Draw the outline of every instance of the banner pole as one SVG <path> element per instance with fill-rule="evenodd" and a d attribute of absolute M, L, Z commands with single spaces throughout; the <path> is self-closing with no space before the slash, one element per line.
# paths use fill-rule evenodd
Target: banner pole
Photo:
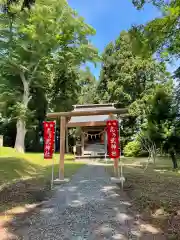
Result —
<path fill-rule="evenodd" d="M 107 144 L 107 132 L 105 129 L 104 135 L 105 149 L 105 156 L 106 166 L 108 162 L 107 161 L 107 155 L 108 151 L 107 147 L 108 149 Z"/>
<path fill-rule="evenodd" d="M 52 172 L 51 185 L 51 191 L 53 189 L 54 175 L 54 157 L 52 157 Z"/>
<path fill-rule="evenodd" d="M 123 191 L 124 183 L 125 179 L 123 175 L 123 164 L 121 158 L 121 154 L 120 139 L 120 126 L 121 122 L 119 119 L 119 141 L 120 155 L 119 159 L 120 163 L 120 174 L 121 188 Z"/>
<path fill-rule="evenodd" d="M 123 191 L 124 180 L 123 173 L 123 167 L 121 162 L 121 180 L 122 178 L 121 183 L 121 187 Z"/>
<path fill-rule="evenodd" d="M 120 119 L 119 122 L 119 149 L 120 153 L 119 157 L 120 167 L 121 165 L 121 153 L 120 140 Z M 119 165 L 118 167 L 118 176 L 120 179 L 121 175 L 119 173 Z"/>
<path fill-rule="evenodd" d="M 51 191 L 53 189 L 54 183 L 54 156 L 52 156 L 52 171 L 51 186 Z M 54 148 L 53 153 L 54 155 L 56 144 L 56 121 L 54 121 Z"/>

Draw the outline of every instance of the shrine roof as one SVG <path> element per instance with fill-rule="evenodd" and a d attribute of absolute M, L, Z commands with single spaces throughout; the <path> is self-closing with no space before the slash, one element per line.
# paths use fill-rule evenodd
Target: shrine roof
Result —
<path fill-rule="evenodd" d="M 78 105 L 73 105 L 74 109 L 72 112 L 90 111 L 97 110 L 110 110 L 110 114 L 111 112 L 111 110 L 116 109 L 113 103 L 109 104 L 96 104 Z M 97 115 L 95 116 L 82 116 L 72 117 L 70 121 L 69 120 L 69 124 L 76 123 L 80 123 L 97 122 L 103 122 L 108 120 L 109 116 L 110 115 Z"/>

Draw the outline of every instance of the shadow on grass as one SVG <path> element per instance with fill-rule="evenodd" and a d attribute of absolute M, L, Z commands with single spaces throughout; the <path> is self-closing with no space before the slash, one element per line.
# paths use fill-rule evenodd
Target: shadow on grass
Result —
<path fill-rule="evenodd" d="M 37 206 L 35 206 L 30 209 L 25 209 L 24 213 L 15 214 L 12 219 L 4 225 L 10 233 L 14 233 L 18 239 L 24 239 L 35 236 L 39 239 L 50 239 L 50 235 L 55 239 L 79 239 L 80 235 L 86 237 L 84 232 L 79 233 L 79 229 L 89 230 L 87 232 L 92 239 L 161 239 L 165 239 L 161 233 L 161 231 L 150 224 L 142 221 L 134 213 L 127 210 L 131 203 L 127 197 L 121 193 L 116 192 L 116 187 L 108 183 L 105 185 L 100 185 L 99 192 L 105 196 L 101 200 L 101 204 L 95 203 L 88 198 L 89 202 L 82 200 L 87 198 L 86 191 L 82 191 L 82 187 L 87 188 L 87 186 L 93 186 L 98 179 L 90 178 L 85 179 L 80 177 L 77 184 L 67 186 L 59 189 L 58 201 L 62 204 L 61 206 L 64 211 L 59 211 L 59 207 L 57 206 L 56 202 L 43 205 L 41 209 Z M 85 223 L 83 220 L 85 216 L 89 222 Z M 77 233 L 77 237 L 73 236 L 72 232 Z M 38 216 L 40 210 L 41 217 Z M 33 215 L 32 212 L 38 213 Z M 135 230 L 139 228 L 139 232 Z M 97 177 L 102 177 L 97 174 Z M 31 234 L 29 237 L 28 233 Z M 62 220 L 63 217 L 63 224 Z"/>
<path fill-rule="evenodd" d="M 126 180 L 124 187 L 125 192 L 127 193 L 133 203 L 133 209 L 137 210 L 140 214 L 141 218 L 156 227 L 161 229 L 167 237 L 166 239 L 180 239 L 180 212 L 179 214 L 180 206 L 180 180 L 179 176 L 180 175 L 168 170 L 172 169 L 167 166 L 151 168 L 148 168 L 145 172 L 141 167 L 127 166 L 124 169 L 124 173 Z M 108 170 L 113 174 L 112 169 Z M 164 168 L 166 171 L 162 172 Z M 159 171 L 155 170 L 159 168 Z"/>
<path fill-rule="evenodd" d="M 179 167 L 178 169 L 173 169 L 172 167 L 168 166 L 158 166 L 156 167 L 155 165 L 154 170 L 154 171 L 161 172 L 173 173 L 177 173 L 180 171 Z"/>
<path fill-rule="evenodd" d="M 23 158 L 10 157 L 0 158 L 0 167 L 1 165 L 0 172 L 0 185 L 3 184 L 5 184 L 16 179 L 18 179 L 22 177 L 31 176 L 38 171 L 39 168 L 40 170 L 40 166 L 38 166 L 29 162 L 24 160 Z"/>
<path fill-rule="evenodd" d="M 43 166 L 36 164 L 31 163 L 23 159 L 7 157 L 0 159 L 0 167 L 1 165 L 0 174 L 0 200 L 1 204 L 0 209 L 0 214 L 8 209 L 15 207 L 19 205 L 29 203 L 42 201 L 50 195 L 51 195 L 50 186 L 52 167 L 51 165 Z M 80 163 L 67 162 L 65 165 L 65 177 L 70 177 L 84 164 Z M 55 163 L 54 168 L 54 178 L 58 178 L 58 171 L 59 165 Z"/>

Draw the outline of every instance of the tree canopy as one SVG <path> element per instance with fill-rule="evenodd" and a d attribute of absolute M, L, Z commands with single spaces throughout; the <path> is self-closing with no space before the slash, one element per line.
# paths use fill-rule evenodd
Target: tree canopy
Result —
<path fill-rule="evenodd" d="M 146 49 L 150 49 L 153 53 L 157 52 L 161 52 L 161 56 L 167 60 L 173 56 L 174 57 L 179 58 L 180 48 L 179 42 L 180 40 L 180 28 L 179 24 L 180 16 L 180 1 L 178 0 L 169 1 L 161 0 L 152 0 L 151 2 L 156 6 L 157 6 L 162 13 L 162 16 L 156 18 L 144 25 L 136 26 L 132 29 L 132 32 L 139 41 L 140 45 L 146 48 Z M 138 9 L 142 8 L 145 3 L 150 1 L 140 0 L 134 0 L 133 3 Z"/>
<path fill-rule="evenodd" d="M 177 166 L 176 155 L 179 151 L 180 147 L 178 143 L 180 135 L 179 113 L 180 103 L 180 70 L 178 66 L 176 71 L 172 74 L 167 71 L 166 63 L 179 58 L 180 50 L 180 30 L 179 26 L 180 14 L 180 0 L 173 0 L 169 2 L 162 0 L 131 0 L 137 9 L 142 9 L 145 4 L 151 3 L 161 12 L 160 16 L 142 25 L 132 26 L 129 30 L 121 32 L 119 36 L 108 44 L 100 57 L 97 49 L 91 44 L 90 37 L 95 34 L 95 30 L 69 6 L 66 0 L 25 0 L 21 1 L 13 0 L 7 1 L 1 0 L 0 25 L 0 108 L 1 112 L 0 121 L 0 132 L 5 135 L 5 145 L 14 145 L 17 150 L 23 152 L 24 148 L 35 151 L 40 149 L 40 140 L 43 131 L 42 124 L 46 117 L 47 111 L 70 111 L 75 104 L 105 103 L 114 102 L 119 107 L 129 107 L 129 116 L 122 121 L 121 132 L 121 145 L 129 155 L 133 154 L 139 154 L 143 151 L 154 159 L 158 151 L 162 153 L 170 153 L 175 169 Z M 95 63 L 101 59 L 101 65 L 100 78 L 96 79 L 87 66 L 89 61 Z"/>
<path fill-rule="evenodd" d="M 37 89 L 44 92 L 42 96 L 47 104 L 54 100 L 62 100 L 66 97 L 72 96 L 76 87 L 76 79 L 73 77 L 77 75 L 77 68 L 83 63 L 87 61 L 93 61 L 98 59 L 97 50 L 89 43 L 88 36 L 93 35 L 95 32 L 93 28 L 85 23 L 83 18 L 79 17 L 75 11 L 70 8 L 65 0 L 51 1 L 37 1 L 32 5 L 30 10 L 20 2 L 12 2 L 8 6 L 8 11 L 2 11 L 0 14 L 0 22 L 1 26 L 0 33 L 1 37 L 0 44 L 0 52 L 1 56 L 0 61 L 1 69 L 4 69 L 1 73 L 1 107 L 5 109 L 4 114 L 8 111 L 8 116 L 17 119 L 17 132 L 15 145 L 17 150 L 24 151 L 24 138 L 26 134 L 29 119 L 31 118 L 34 110 L 31 103 L 36 94 Z"/>
<path fill-rule="evenodd" d="M 153 0 L 149 1 L 143 0 L 132 0 L 133 3 L 137 9 L 141 9 L 145 4 L 150 2 L 158 8 L 162 12 L 161 16 L 154 19 L 143 25 L 133 26 L 130 31 L 131 38 L 135 41 L 138 50 L 142 55 L 149 53 L 154 56 L 161 62 L 167 62 L 171 63 L 172 60 L 179 59 L 180 53 L 180 27 L 179 23 L 180 17 L 180 1 L 178 0 L 169 1 L 161 0 Z M 170 85 L 165 88 L 159 87 L 153 94 L 149 103 L 148 101 L 148 109 L 151 108 L 146 117 L 146 125 L 149 136 L 155 142 L 157 146 L 161 145 L 164 150 L 169 152 L 172 158 L 174 168 L 177 168 L 177 164 L 175 155 L 179 150 L 178 142 L 179 136 L 179 98 L 179 68 L 177 65 L 177 69 L 173 75 L 174 79 L 176 82 L 176 86 L 172 83 L 169 89 Z"/>
<path fill-rule="evenodd" d="M 99 84 L 98 89 L 101 100 L 106 101 L 114 102 L 118 104 L 123 107 L 127 107 L 135 101 L 139 99 L 144 95 L 148 93 L 152 89 L 154 89 L 155 85 L 159 83 L 165 83 L 168 79 L 169 75 L 165 68 L 165 65 L 154 60 L 152 56 L 142 56 L 141 54 L 137 54 L 135 47 L 131 39 L 131 33 L 123 31 L 114 43 L 110 43 L 106 48 L 103 54 L 103 61 Z"/>

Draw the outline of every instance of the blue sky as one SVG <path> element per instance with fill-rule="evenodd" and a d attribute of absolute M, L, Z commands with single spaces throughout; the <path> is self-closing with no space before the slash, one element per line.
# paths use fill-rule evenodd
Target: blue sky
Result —
<path fill-rule="evenodd" d="M 142 24 L 160 15 L 156 8 L 149 4 L 146 5 L 143 10 L 139 11 L 135 9 L 130 0 L 67 0 L 72 8 L 76 9 L 81 16 L 84 17 L 86 22 L 91 25 L 96 29 L 96 35 L 92 39 L 92 43 L 102 52 L 105 46 L 111 41 L 115 40 L 122 30 L 126 30 L 130 28 L 132 24 Z M 100 66 L 96 68 L 90 65 L 92 73 L 98 78 L 99 74 Z"/>

